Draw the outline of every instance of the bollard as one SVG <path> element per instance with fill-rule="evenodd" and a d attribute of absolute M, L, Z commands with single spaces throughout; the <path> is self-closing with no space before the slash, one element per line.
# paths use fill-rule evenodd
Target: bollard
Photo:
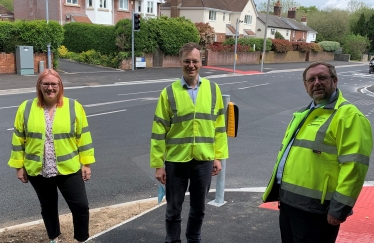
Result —
<path fill-rule="evenodd" d="M 40 61 L 39 64 L 39 73 L 43 72 L 44 70 L 44 61 Z"/>
<path fill-rule="evenodd" d="M 220 173 L 217 175 L 216 182 L 216 187 L 215 200 L 209 202 L 208 204 L 219 207 L 225 204 L 224 197 L 225 179 L 226 163 L 226 159 L 222 159 L 221 162 L 222 169 Z M 224 105 L 224 108 L 225 120 L 227 124 L 227 108 L 230 101 L 230 95 L 222 95 L 222 97 Z"/>

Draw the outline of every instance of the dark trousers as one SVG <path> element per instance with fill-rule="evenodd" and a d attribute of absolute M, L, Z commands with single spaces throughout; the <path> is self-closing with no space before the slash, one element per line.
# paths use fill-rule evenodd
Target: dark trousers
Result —
<path fill-rule="evenodd" d="M 74 232 L 74 238 L 79 241 L 86 241 L 89 237 L 89 212 L 88 201 L 84 182 L 82 177 L 80 169 L 78 172 L 70 175 L 60 175 L 50 178 L 45 178 L 41 175 L 35 176 L 29 176 L 29 180 L 36 192 L 40 202 L 42 216 L 49 238 L 54 239 L 61 234 L 58 211 L 58 193 L 57 188 L 58 188 L 68 205 L 72 213 Z"/>
<path fill-rule="evenodd" d="M 189 181 L 190 203 L 190 208 L 186 232 L 187 243 L 198 243 L 202 240 L 200 234 L 205 212 L 205 199 L 210 187 L 211 179 L 212 175 L 213 161 L 199 161 L 193 160 L 189 162 L 165 162 L 166 178 L 166 199 L 167 203 L 166 210 L 166 232 L 167 234 L 165 242 L 181 242 L 180 236 L 181 232 L 181 214 L 182 208 Z"/>
<path fill-rule="evenodd" d="M 280 203 L 280 214 L 279 221 L 281 233 L 282 243 L 335 243 L 339 230 L 340 226 L 341 225 L 335 226 L 328 224 L 327 219 L 327 214 L 322 214 L 312 213 L 304 211 L 283 203 Z"/>

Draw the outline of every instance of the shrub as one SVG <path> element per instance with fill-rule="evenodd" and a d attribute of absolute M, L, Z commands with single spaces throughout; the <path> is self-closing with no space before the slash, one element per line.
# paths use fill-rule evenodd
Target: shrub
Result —
<path fill-rule="evenodd" d="M 319 52 L 323 51 L 323 48 L 317 43 L 311 43 L 311 50 L 314 52 Z"/>
<path fill-rule="evenodd" d="M 287 40 L 272 39 L 272 50 L 276 52 L 283 53 L 294 50 L 293 49 L 292 43 Z"/>
<path fill-rule="evenodd" d="M 58 57 L 65 58 L 66 58 L 68 51 L 68 50 L 65 46 L 61 45 L 63 46 L 60 46 L 57 50 Z"/>
<path fill-rule="evenodd" d="M 278 39 L 285 40 L 285 39 L 281 33 L 277 31 L 275 33 L 275 39 Z"/>
<path fill-rule="evenodd" d="M 362 54 L 367 51 L 369 50 L 370 45 L 370 41 L 367 36 L 356 35 L 352 34 L 345 37 L 343 46 L 343 50 L 345 54 L 350 54 L 352 60 L 361 60 L 362 58 Z"/>
<path fill-rule="evenodd" d="M 195 23 L 195 25 L 198 31 L 199 31 L 200 37 L 199 45 L 205 50 L 207 47 L 207 45 L 212 44 L 214 41 L 215 37 L 215 33 L 214 28 L 209 25 L 209 23 L 205 23 L 199 22 L 200 23 Z"/>
<path fill-rule="evenodd" d="M 245 46 L 250 46 L 252 51 L 262 51 L 263 49 L 263 45 L 264 39 L 262 38 L 238 38 L 238 44 Z M 235 39 L 233 38 L 229 38 L 222 44 L 225 45 L 234 45 L 235 43 Z M 266 51 L 270 51 L 271 49 L 272 44 L 271 39 L 267 39 L 266 42 Z M 255 46 L 255 50 L 253 50 L 253 46 Z"/>
<path fill-rule="evenodd" d="M 292 46 L 294 51 L 307 52 L 311 50 L 312 49 L 312 45 L 310 43 L 302 42 L 292 42 Z"/>
<path fill-rule="evenodd" d="M 333 52 L 339 49 L 340 48 L 340 44 L 339 42 L 331 41 L 322 41 L 318 43 L 323 49 L 324 51 L 329 52 Z"/>
<path fill-rule="evenodd" d="M 235 45 L 230 46 L 228 45 L 215 45 L 211 44 L 207 46 L 207 50 L 208 49 L 214 52 L 235 52 Z M 250 52 L 251 50 L 250 46 L 245 46 L 238 44 L 237 47 L 237 52 Z"/>

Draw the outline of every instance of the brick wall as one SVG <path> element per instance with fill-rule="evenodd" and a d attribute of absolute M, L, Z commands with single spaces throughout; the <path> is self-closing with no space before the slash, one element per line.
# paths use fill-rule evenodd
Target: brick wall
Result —
<path fill-rule="evenodd" d="M 334 52 L 315 52 L 311 51 L 309 56 L 309 60 L 310 62 L 325 61 L 333 61 L 334 59 Z"/>
<path fill-rule="evenodd" d="M 16 57 L 15 53 L 6 53 L 2 52 L 1 54 L 0 52 L 0 74 L 12 74 L 17 73 Z M 47 60 L 47 54 L 45 53 L 34 53 L 34 71 L 35 73 L 39 73 L 39 63 L 40 61 L 44 61 L 44 68 L 47 68 L 48 61 Z M 53 62 L 53 55 L 52 57 L 52 64 Z"/>
<path fill-rule="evenodd" d="M 205 55 L 205 65 L 207 66 L 224 65 L 232 65 L 234 62 L 234 52 L 213 52 L 210 50 L 206 50 Z M 239 52 L 241 53 L 236 53 L 238 54 L 238 58 L 236 62 L 236 64 L 258 64 L 260 59 L 260 52 Z"/>

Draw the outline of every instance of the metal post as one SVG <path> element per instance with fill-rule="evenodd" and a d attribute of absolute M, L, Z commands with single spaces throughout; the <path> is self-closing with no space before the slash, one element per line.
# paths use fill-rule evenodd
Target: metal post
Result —
<path fill-rule="evenodd" d="M 135 63 L 134 56 L 134 12 L 132 9 L 132 69 L 134 72 L 134 61 Z"/>
<path fill-rule="evenodd" d="M 263 67 L 265 56 L 266 44 L 267 34 L 268 20 L 269 10 L 270 0 L 268 0 L 267 5 L 267 11 L 265 25 L 265 32 L 263 46 L 262 58 L 261 63 L 261 67 L 260 71 L 263 72 Z"/>
<path fill-rule="evenodd" d="M 221 161 L 221 165 L 222 167 L 221 171 L 217 176 L 216 183 L 216 187 L 215 200 L 209 202 L 208 204 L 219 207 L 225 204 L 224 197 L 225 180 L 226 166 L 226 159 L 222 159 Z M 222 98 L 224 103 L 224 107 L 225 121 L 227 121 L 227 108 L 230 101 L 230 95 L 222 95 Z"/>
<path fill-rule="evenodd" d="M 237 43 L 238 29 L 238 25 L 239 19 L 236 19 L 236 26 L 235 41 L 235 46 L 234 61 L 234 73 L 236 73 L 236 66 L 237 50 Z"/>
<path fill-rule="evenodd" d="M 49 42 L 47 45 L 47 55 L 48 65 L 48 69 L 51 69 L 51 51 L 50 49 L 51 45 Z M 49 13 L 48 6 L 48 0 L 46 0 L 46 21 L 48 26 L 49 22 L 49 16 L 48 11 Z"/>

